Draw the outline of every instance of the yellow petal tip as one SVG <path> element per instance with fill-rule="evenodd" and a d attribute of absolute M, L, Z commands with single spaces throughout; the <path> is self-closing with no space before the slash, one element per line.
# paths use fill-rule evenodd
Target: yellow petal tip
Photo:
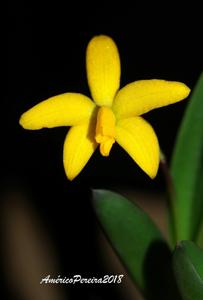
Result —
<path fill-rule="evenodd" d="M 74 180 L 76 176 L 68 174 L 66 174 L 67 177 L 69 181 L 73 181 Z"/>
<path fill-rule="evenodd" d="M 22 114 L 19 120 L 20 127 L 21 126 L 24 128 L 23 116 Z"/>
<path fill-rule="evenodd" d="M 103 41 L 108 42 L 112 42 L 113 40 L 111 37 L 104 34 L 100 34 L 95 36 L 90 40 L 91 44 L 93 42 L 102 42 Z"/>
<path fill-rule="evenodd" d="M 159 168 L 160 158 L 159 159 L 160 153 L 159 149 L 158 151 L 159 155 L 157 155 L 157 157 L 153 159 L 153 162 L 152 160 L 151 165 L 149 165 L 147 169 L 144 170 L 143 168 L 144 171 L 152 180 L 156 178 Z"/>
<path fill-rule="evenodd" d="M 76 172 L 72 169 L 69 167 L 71 166 L 67 167 L 67 163 L 65 159 L 63 161 L 64 166 L 64 170 L 67 178 L 69 181 L 73 181 L 78 175 L 80 172 L 77 172 L 76 170 Z"/>
<path fill-rule="evenodd" d="M 156 178 L 158 171 L 158 167 L 157 170 L 155 172 L 151 172 L 147 174 L 152 180 Z"/>
<path fill-rule="evenodd" d="M 27 114 L 25 113 L 23 114 L 22 114 L 19 120 L 19 124 L 25 129 L 32 129 L 30 130 L 34 129 L 36 128 L 33 128 L 32 124 L 29 122 L 29 118 L 27 118 Z"/>
<path fill-rule="evenodd" d="M 191 91 L 191 90 L 188 86 L 183 83 L 181 83 L 182 89 L 181 90 L 183 98 L 183 99 L 187 98 Z"/>
<path fill-rule="evenodd" d="M 30 130 L 37 130 L 42 128 L 41 124 L 38 122 L 36 122 L 36 119 L 32 112 L 33 111 L 32 107 L 31 109 L 22 114 L 19 120 L 19 124 L 25 129 Z"/>
<path fill-rule="evenodd" d="M 159 167 L 159 163 L 158 159 L 153 158 L 155 159 L 153 160 L 150 162 L 149 162 L 144 166 L 145 165 L 139 167 L 141 167 L 141 168 L 152 180 L 156 178 L 158 171 Z"/>

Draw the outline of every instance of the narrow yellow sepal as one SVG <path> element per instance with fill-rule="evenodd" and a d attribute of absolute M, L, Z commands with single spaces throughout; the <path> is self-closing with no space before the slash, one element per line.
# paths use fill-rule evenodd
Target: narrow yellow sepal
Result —
<path fill-rule="evenodd" d="M 94 152 L 97 146 L 97 144 L 94 137 L 95 133 L 95 122 L 88 122 L 82 125 L 73 126 L 69 131 L 65 140 L 63 154 L 63 160 L 65 172 L 69 180 L 73 180 L 83 169 Z"/>
<path fill-rule="evenodd" d="M 22 127 L 26 129 L 35 130 L 43 128 L 49 128 L 61 126 L 69 126 L 81 124 L 91 118 L 94 112 L 95 104 L 87 97 L 81 94 L 77 93 L 65 93 L 50 98 L 41 102 L 30 109 L 22 115 L 19 122 Z"/>
<path fill-rule="evenodd" d="M 116 115 L 117 119 L 127 118 L 141 115 L 153 109 L 168 105 L 174 103 L 178 102 L 186 98 L 190 94 L 190 89 L 184 84 L 180 82 L 153 79 L 151 80 L 142 80 L 133 82 L 120 89 L 115 98 L 112 108 Z"/>
<path fill-rule="evenodd" d="M 145 173 L 153 179 L 156 176 L 158 169 L 160 157 L 158 140 L 154 131 L 150 124 L 141 117 L 134 117 L 128 119 L 118 120 L 116 128 L 116 141 L 132 158 L 139 166 Z"/>
<path fill-rule="evenodd" d="M 86 53 L 86 59 L 87 77 L 90 90 L 93 98 L 97 105 L 102 106 L 111 106 L 115 95 L 119 87 L 120 83 L 120 60 L 119 55 L 116 44 L 114 42 L 110 37 L 104 35 L 100 35 L 95 37 L 89 42 Z"/>

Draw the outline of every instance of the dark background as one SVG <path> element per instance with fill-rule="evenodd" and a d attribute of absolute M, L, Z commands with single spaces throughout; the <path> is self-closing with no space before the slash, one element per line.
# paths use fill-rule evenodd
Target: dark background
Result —
<path fill-rule="evenodd" d="M 120 54 L 122 71 L 121 86 L 136 80 L 154 78 L 181 81 L 193 89 L 202 69 L 201 30 L 197 7 L 178 6 L 168 1 L 156 5 L 143 2 L 143 6 L 134 2 L 130 4 L 126 2 L 113 4 L 101 2 L 87 3 L 71 2 L 42 5 L 23 3 L 18 1 L 9 5 L 6 29 L 8 36 L 8 87 L 2 110 L 3 127 L 2 160 L 2 187 L 4 195 L 17 190 L 27 197 L 27 201 L 31 201 L 56 245 L 61 266 L 61 273 L 67 276 L 78 273 L 88 277 L 105 274 L 105 268 L 99 261 L 95 227 L 96 222 L 90 198 L 90 188 L 132 188 L 154 192 L 162 192 L 164 182 L 160 172 L 155 180 L 151 181 L 133 162 L 129 156 L 115 144 L 109 158 L 104 158 L 97 152 L 79 176 L 72 183 L 67 180 L 63 169 L 62 158 L 63 143 L 68 128 L 57 128 L 32 132 L 24 130 L 17 123 L 22 113 L 42 100 L 54 95 L 66 92 L 80 92 L 89 96 L 85 67 L 85 52 L 87 44 L 95 34 L 108 34 L 116 41 Z M 146 116 L 156 131 L 162 148 L 170 161 L 175 138 L 183 113 L 188 101 L 150 112 Z M 102 286 L 98 288 L 88 287 L 72 289 L 70 299 L 77 299 L 82 288 L 83 299 L 106 299 L 108 294 L 113 299 L 119 297 L 113 289 Z"/>

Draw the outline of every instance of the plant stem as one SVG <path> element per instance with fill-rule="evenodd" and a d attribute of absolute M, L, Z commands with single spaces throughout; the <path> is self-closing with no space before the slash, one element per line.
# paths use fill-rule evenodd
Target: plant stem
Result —
<path fill-rule="evenodd" d="M 170 172 L 166 157 L 161 150 L 160 155 L 160 166 L 165 179 L 165 181 L 167 192 L 167 201 L 168 213 L 169 221 L 168 219 L 169 225 L 169 235 L 171 239 L 171 243 L 173 247 L 174 246 L 176 242 L 177 238 L 176 236 L 175 221 L 175 216 L 174 207 L 173 203 L 175 199 L 175 191 L 173 181 Z"/>

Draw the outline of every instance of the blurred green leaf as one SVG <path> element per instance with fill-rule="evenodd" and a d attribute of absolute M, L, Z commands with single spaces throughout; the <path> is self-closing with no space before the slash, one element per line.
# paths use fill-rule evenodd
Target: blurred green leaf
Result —
<path fill-rule="evenodd" d="M 171 258 L 171 254 L 166 243 L 158 229 L 146 213 L 145 213 L 138 207 L 122 196 L 116 193 L 104 190 L 93 190 L 93 202 L 97 216 L 105 234 L 131 276 L 132 278 L 142 290 L 150 291 L 150 296 L 146 299 L 172 299 L 164 296 L 167 289 L 173 281 L 165 278 L 173 273 L 171 267 L 171 274 L 170 274 Z M 161 294 L 160 288 L 165 292 Z M 164 288 L 164 284 L 166 285 L 166 289 Z"/>
<path fill-rule="evenodd" d="M 173 259 L 173 266 L 175 275 L 180 292 L 183 300 L 203 300 L 203 251 L 192 242 L 190 241 L 183 241 L 179 243 L 174 252 Z"/>
<path fill-rule="evenodd" d="M 199 79 L 193 91 L 191 96 L 177 136 L 172 159 L 171 170 L 176 195 L 175 199 L 172 199 L 172 204 L 173 218 L 171 218 L 175 223 L 174 225 L 176 233 L 176 240 L 194 240 L 197 234 L 203 214 L 203 134 L 203 73 Z"/>
<path fill-rule="evenodd" d="M 196 241 L 195 241 L 199 247 L 200 246 L 203 250 L 203 220 L 202 222 L 199 229 Z"/>
<path fill-rule="evenodd" d="M 203 209 L 199 212 L 200 216 L 200 223 L 196 234 L 196 238 L 195 241 L 199 247 L 203 248 Z M 202 185 L 201 183 L 198 185 L 199 191 L 197 189 L 196 194 L 200 196 L 199 197 L 199 201 L 202 201 L 203 203 L 203 166 L 201 169 L 201 173 L 199 174 L 199 178 L 200 182 L 202 179 Z M 201 196 L 202 198 L 201 200 L 200 198 Z M 203 162 L 202 163 L 203 165 Z"/>

